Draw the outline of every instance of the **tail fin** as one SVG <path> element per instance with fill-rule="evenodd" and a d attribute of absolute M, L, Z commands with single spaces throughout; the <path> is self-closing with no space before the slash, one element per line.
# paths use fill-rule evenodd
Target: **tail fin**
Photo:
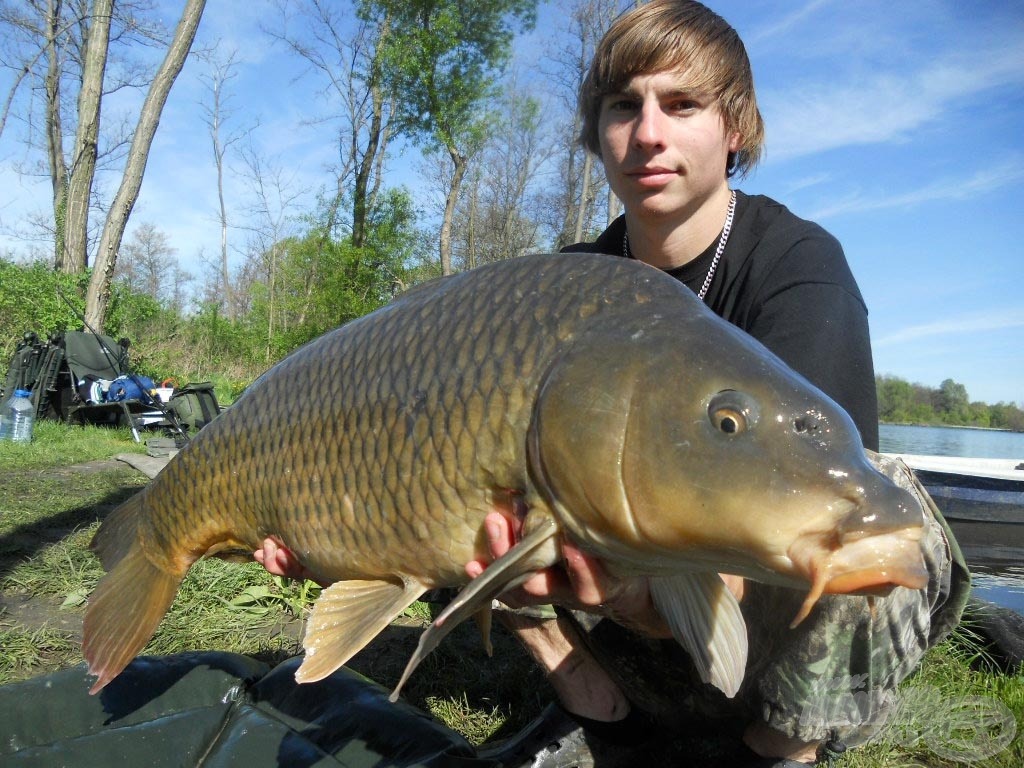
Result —
<path fill-rule="evenodd" d="M 185 572 L 171 573 L 158 567 L 147 558 L 138 540 L 137 531 L 138 521 L 143 515 L 141 507 L 145 494 L 140 493 L 116 509 L 104 522 L 91 544 L 108 573 L 102 578 L 90 599 L 83 625 L 83 652 L 89 666 L 89 672 L 98 678 L 89 693 L 95 694 L 120 673 L 149 641 L 175 596 Z"/>

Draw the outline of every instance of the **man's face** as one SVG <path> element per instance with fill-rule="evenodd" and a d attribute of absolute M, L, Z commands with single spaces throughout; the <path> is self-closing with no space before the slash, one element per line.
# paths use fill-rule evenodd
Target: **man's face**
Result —
<path fill-rule="evenodd" d="M 716 192 L 727 187 L 725 169 L 728 153 L 740 147 L 739 133 L 727 134 L 717 103 L 712 97 L 687 89 L 684 78 L 676 72 L 634 76 L 620 92 L 607 95 L 602 101 L 598 128 L 602 159 L 610 185 L 632 216 L 642 219 L 688 218 Z"/>

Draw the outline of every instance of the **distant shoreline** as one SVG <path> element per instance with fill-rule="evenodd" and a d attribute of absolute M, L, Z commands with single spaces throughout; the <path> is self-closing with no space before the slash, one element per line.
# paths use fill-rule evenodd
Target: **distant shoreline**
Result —
<path fill-rule="evenodd" d="M 887 426 L 906 426 L 936 428 L 963 429 L 986 431 L 1017 433 L 1016 431 L 1008 428 L 997 428 L 966 425 L 938 424 L 909 422 L 886 422 L 880 421 L 879 424 L 883 424 Z"/>

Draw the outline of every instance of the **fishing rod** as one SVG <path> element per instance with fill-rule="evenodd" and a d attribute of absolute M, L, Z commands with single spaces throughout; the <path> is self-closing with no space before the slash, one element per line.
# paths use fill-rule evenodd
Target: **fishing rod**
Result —
<path fill-rule="evenodd" d="M 189 439 L 186 430 L 182 425 L 173 409 L 167 407 L 160 397 L 153 397 L 142 380 L 128 367 L 127 352 L 127 347 L 121 346 L 125 353 L 123 357 L 116 354 L 109 346 L 103 336 L 96 331 L 89 323 L 86 318 L 62 291 L 59 285 L 55 282 L 55 288 L 58 295 L 65 303 L 87 331 L 96 339 L 100 349 L 108 361 L 112 370 L 119 373 L 122 369 L 120 362 L 124 363 L 124 373 L 119 375 L 127 376 L 136 386 L 145 399 L 144 403 L 156 408 L 169 423 L 171 431 L 176 433 L 185 440 Z"/>

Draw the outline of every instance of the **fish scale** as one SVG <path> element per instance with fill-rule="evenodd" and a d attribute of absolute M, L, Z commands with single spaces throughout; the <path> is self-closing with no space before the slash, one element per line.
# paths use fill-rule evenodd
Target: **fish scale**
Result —
<path fill-rule="evenodd" d="M 108 573 L 100 582 L 86 611 L 83 646 L 98 691 L 117 675 L 152 635 L 190 565 L 202 556 L 249 554 L 275 535 L 326 588 L 313 608 L 297 680 L 308 682 L 333 672 L 428 588 L 466 583 L 465 563 L 487 556 L 483 519 L 491 509 L 526 509 L 522 540 L 467 587 L 425 634 L 407 672 L 459 621 L 489 607 L 491 598 L 531 571 L 558 563 L 558 539 L 569 537 L 619 574 L 649 576 L 655 602 L 708 679 L 732 695 L 742 679 L 746 640 L 741 618 L 716 572 L 728 572 L 826 592 L 846 539 L 871 542 L 841 559 L 845 589 L 919 586 L 923 564 L 913 549 L 921 518 L 912 501 L 869 465 L 849 416 L 756 342 L 715 316 L 679 282 L 649 266 L 616 257 L 576 254 L 528 256 L 490 265 L 412 289 L 387 306 L 308 343 L 259 378 L 228 410 L 196 435 L 149 486 L 109 515 L 92 543 Z M 812 439 L 794 426 L 810 412 L 821 419 L 827 439 Z M 745 427 L 727 435 L 720 427 L 722 414 Z"/>

